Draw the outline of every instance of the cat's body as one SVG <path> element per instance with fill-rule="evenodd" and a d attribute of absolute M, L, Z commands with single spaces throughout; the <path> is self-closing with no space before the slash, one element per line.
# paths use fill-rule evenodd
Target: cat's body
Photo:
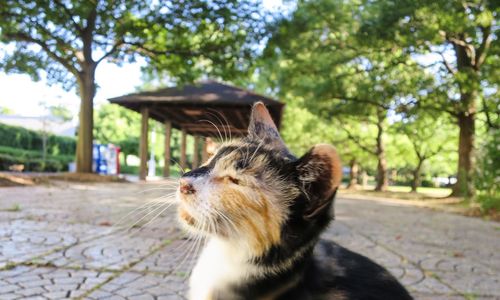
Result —
<path fill-rule="evenodd" d="M 181 180 L 178 195 L 180 200 L 179 218 L 189 231 L 207 237 L 208 241 L 191 275 L 189 300 L 271 300 L 288 299 L 313 300 L 334 299 L 411 299 L 408 293 L 386 270 L 375 263 L 330 241 L 320 241 L 320 233 L 326 229 L 333 217 L 333 202 L 342 174 L 338 155 L 332 146 L 321 144 L 315 146 L 301 158 L 297 158 L 289 153 L 263 104 L 259 103 L 254 106 L 248 138 L 222 146 L 212 158 L 202 167 L 185 174 Z"/>
<path fill-rule="evenodd" d="M 263 276 L 259 266 L 249 262 L 235 249 L 218 241 L 211 240 L 206 247 L 193 271 L 190 282 L 190 299 L 233 300 L 325 300 L 334 299 L 338 300 L 351 299 L 412 299 L 405 290 L 390 273 L 367 258 L 344 248 L 331 241 L 321 240 L 315 245 L 313 253 L 307 251 L 287 268 L 279 272 Z"/>

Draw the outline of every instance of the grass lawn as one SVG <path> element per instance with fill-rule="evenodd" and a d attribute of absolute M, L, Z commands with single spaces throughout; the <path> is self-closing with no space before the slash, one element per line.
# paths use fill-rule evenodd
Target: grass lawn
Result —
<path fill-rule="evenodd" d="M 441 188 L 421 187 L 417 189 L 417 193 L 410 193 L 412 187 L 406 186 L 389 186 L 388 191 L 382 192 L 378 192 L 374 191 L 374 186 L 367 186 L 363 189 L 360 189 L 352 191 L 350 190 L 342 190 L 343 193 L 348 194 L 359 194 L 379 197 L 400 199 L 409 200 L 423 200 L 430 199 L 443 198 L 449 196 L 451 192 L 451 188 Z"/>
<path fill-rule="evenodd" d="M 420 193 L 428 195 L 432 197 L 444 197 L 448 196 L 451 192 L 451 188 L 442 188 L 424 187 L 421 187 L 417 188 L 417 193 Z M 407 193 L 411 191 L 411 187 L 407 186 L 389 186 L 389 191 L 394 192 L 403 192 Z"/>

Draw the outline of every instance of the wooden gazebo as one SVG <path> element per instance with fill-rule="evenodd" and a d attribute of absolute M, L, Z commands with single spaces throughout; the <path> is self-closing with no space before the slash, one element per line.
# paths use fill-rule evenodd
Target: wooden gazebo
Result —
<path fill-rule="evenodd" d="M 259 95 L 250 91 L 226 84 L 211 80 L 200 82 L 196 84 L 160 89 L 155 91 L 135 93 L 109 99 L 109 101 L 140 113 L 142 117 L 139 154 L 140 158 L 140 179 L 145 179 L 147 172 L 148 142 L 148 120 L 151 118 L 165 125 L 165 157 L 164 176 L 168 177 L 170 173 L 170 164 L 171 158 L 170 147 L 171 131 L 173 127 L 182 131 L 180 166 L 186 168 L 186 139 L 188 133 L 195 137 L 194 141 L 195 153 L 192 164 L 195 168 L 200 162 L 197 149 L 203 136 L 203 153 L 201 161 L 206 160 L 206 138 L 220 135 L 214 124 L 222 131 L 226 130 L 231 132 L 232 137 L 245 135 L 249 124 L 249 120 L 252 104 L 260 100 L 267 106 L 279 129 L 284 104 L 265 96 Z"/>

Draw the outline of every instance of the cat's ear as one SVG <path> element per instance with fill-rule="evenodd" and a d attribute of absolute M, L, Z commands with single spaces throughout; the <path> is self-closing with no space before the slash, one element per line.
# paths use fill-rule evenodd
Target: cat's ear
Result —
<path fill-rule="evenodd" d="M 253 139 L 257 139 L 261 140 L 266 144 L 286 151 L 286 147 L 274 122 L 271 117 L 270 113 L 262 102 L 258 102 L 253 105 L 252 110 L 248 132 L 249 137 Z"/>
<path fill-rule="evenodd" d="M 342 169 L 339 156 L 333 146 L 326 144 L 317 144 L 298 160 L 296 169 L 298 173 L 298 178 L 306 194 L 307 202 L 306 209 L 304 213 L 304 218 L 311 219 L 329 209 L 334 198 L 336 192 L 341 182 L 342 174 Z"/>

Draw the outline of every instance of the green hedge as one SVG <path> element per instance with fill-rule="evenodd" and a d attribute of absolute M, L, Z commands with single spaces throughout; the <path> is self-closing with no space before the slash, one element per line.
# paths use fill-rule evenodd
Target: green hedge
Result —
<path fill-rule="evenodd" d="M 16 157 L 20 157 L 26 159 L 40 158 L 40 160 L 43 156 L 42 150 L 36 150 L 38 151 L 30 150 L 26 150 L 22 149 L 3 146 L 0 146 L 0 154 L 5 154 L 10 155 Z M 70 162 L 75 160 L 75 156 L 73 155 L 55 155 L 47 154 L 47 158 L 57 159 L 58 160 L 62 160 Z"/>
<path fill-rule="evenodd" d="M 0 146 L 30 150 L 42 151 L 43 147 L 43 133 L 16 126 L 5 125 L 0 123 Z M 53 155 L 74 155 L 76 148 L 76 138 L 65 137 L 48 134 L 47 139 L 47 153 Z"/>
<path fill-rule="evenodd" d="M 47 172 L 51 172 L 68 171 L 68 163 L 74 161 L 74 156 L 70 155 L 48 155 L 44 161 L 42 157 L 43 155 L 41 151 L 25 150 L 2 146 L 0 146 L 0 170 L 9 170 L 9 167 L 16 164 L 20 164 L 24 165 L 24 171 Z"/>
<path fill-rule="evenodd" d="M 0 153 L 0 170 L 9 170 L 9 167 L 16 164 L 20 164 L 24 165 L 24 171 L 47 172 L 53 172 L 68 171 L 68 164 L 63 160 L 56 159 L 52 158 L 44 160 L 40 159 L 29 159 L 20 157 L 16 157 L 9 155 Z"/>
<path fill-rule="evenodd" d="M 138 175 L 139 173 L 139 166 L 127 166 L 121 165 L 120 173 L 123 174 L 127 174 Z M 180 172 L 177 166 L 171 166 L 170 172 L 170 176 L 175 178 L 176 177 L 180 177 Z M 156 175 L 159 176 L 163 176 L 163 167 L 161 166 L 157 166 L 156 169 Z"/>

